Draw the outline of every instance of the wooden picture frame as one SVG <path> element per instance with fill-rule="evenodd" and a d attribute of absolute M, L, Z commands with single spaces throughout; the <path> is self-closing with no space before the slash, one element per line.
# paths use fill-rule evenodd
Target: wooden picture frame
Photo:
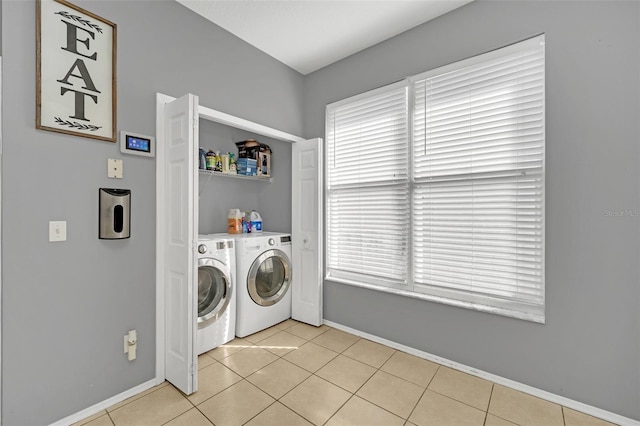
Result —
<path fill-rule="evenodd" d="M 65 0 L 36 0 L 36 128 L 40 129 L 113 142 L 117 140 L 117 110 L 116 45 L 117 25 L 109 21 L 74 5 Z"/>

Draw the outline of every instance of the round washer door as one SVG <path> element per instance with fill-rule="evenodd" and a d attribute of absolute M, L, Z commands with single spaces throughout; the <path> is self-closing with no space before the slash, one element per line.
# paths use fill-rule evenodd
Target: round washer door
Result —
<path fill-rule="evenodd" d="M 224 313 L 228 306 L 231 299 L 232 291 L 232 285 L 229 270 L 223 263 L 215 259 L 203 258 L 198 261 L 198 324 L 215 320 Z"/>
<path fill-rule="evenodd" d="M 247 284 L 249 295 L 256 304 L 263 306 L 269 306 L 275 304 L 284 297 L 291 283 L 291 266 L 289 257 L 280 250 L 274 249 L 270 249 L 261 254 L 253 263 L 249 271 L 247 279 Z"/>

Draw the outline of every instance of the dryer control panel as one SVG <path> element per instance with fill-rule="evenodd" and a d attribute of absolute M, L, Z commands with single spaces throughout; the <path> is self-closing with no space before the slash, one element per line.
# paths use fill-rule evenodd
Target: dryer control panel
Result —
<path fill-rule="evenodd" d="M 271 246 L 282 246 L 286 246 L 291 245 L 291 236 L 289 235 L 283 235 L 285 236 L 272 237 L 268 239 L 268 245 Z"/>
<path fill-rule="evenodd" d="M 280 237 L 280 241 L 282 244 L 286 244 L 286 243 L 290 244 L 291 242 L 291 236 L 289 235 L 284 236 Z"/>

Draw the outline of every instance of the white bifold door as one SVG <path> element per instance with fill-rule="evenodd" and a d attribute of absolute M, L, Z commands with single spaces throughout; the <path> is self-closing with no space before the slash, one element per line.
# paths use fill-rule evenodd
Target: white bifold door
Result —
<path fill-rule="evenodd" d="M 292 147 L 292 298 L 292 318 L 313 325 L 318 326 L 322 324 L 322 279 L 323 215 L 322 193 L 323 159 L 322 139 L 318 138 L 294 143 Z"/>
<path fill-rule="evenodd" d="M 190 94 L 165 104 L 164 139 L 163 153 L 165 171 L 163 211 L 164 217 L 164 247 L 163 266 L 165 297 L 165 378 L 188 396 L 197 390 L 197 352 L 196 344 L 197 322 L 197 294 L 194 284 L 197 273 L 197 265 L 194 258 L 197 241 L 198 213 L 195 197 L 198 167 L 195 163 L 195 142 L 198 138 L 198 97 Z"/>

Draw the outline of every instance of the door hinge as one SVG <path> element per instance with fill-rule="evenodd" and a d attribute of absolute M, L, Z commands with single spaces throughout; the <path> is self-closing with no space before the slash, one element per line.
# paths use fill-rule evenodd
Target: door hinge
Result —
<path fill-rule="evenodd" d="M 191 366 L 191 375 L 194 376 L 196 375 L 197 371 L 197 365 L 194 363 L 192 363 Z"/>

